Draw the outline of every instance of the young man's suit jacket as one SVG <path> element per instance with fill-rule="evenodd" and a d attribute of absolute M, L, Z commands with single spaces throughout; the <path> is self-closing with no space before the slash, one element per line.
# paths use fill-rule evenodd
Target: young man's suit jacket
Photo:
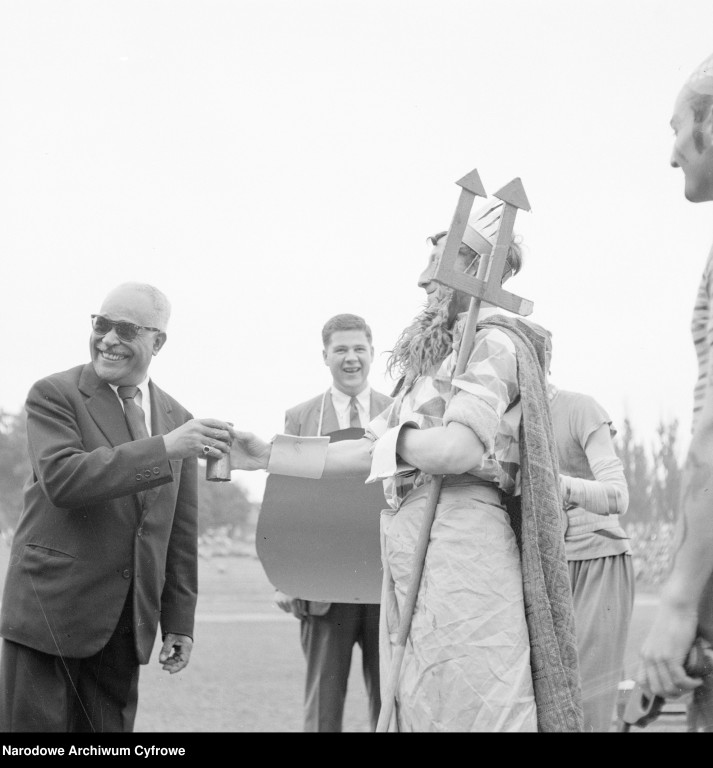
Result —
<path fill-rule="evenodd" d="M 340 429 L 338 418 L 332 400 L 331 392 L 327 392 L 326 398 L 323 393 L 286 411 L 285 418 L 285 433 L 293 435 L 314 436 L 318 435 L 320 416 L 324 397 L 324 408 L 322 416 L 321 435 L 327 435 Z M 376 392 L 372 387 L 370 403 L 370 418 L 374 418 L 391 404 L 392 400 L 389 396 Z M 309 601 L 307 605 L 309 613 L 315 615 L 324 615 L 329 609 L 332 603 Z"/>
<path fill-rule="evenodd" d="M 132 442 L 121 403 L 109 385 L 98 378 L 91 363 L 43 378 L 31 388 L 26 402 L 28 439 L 32 473 L 25 487 L 24 508 L 13 540 L 0 617 L 0 636 L 48 654 L 85 658 L 96 653 L 110 640 L 132 583 L 135 648 L 140 663 L 148 663 L 159 621 L 163 631 L 193 636 L 197 583 L 197 460 L 168 460 L 162 436 L 192 418 L 190 412 L 151 382 L 152 437 Z"/>

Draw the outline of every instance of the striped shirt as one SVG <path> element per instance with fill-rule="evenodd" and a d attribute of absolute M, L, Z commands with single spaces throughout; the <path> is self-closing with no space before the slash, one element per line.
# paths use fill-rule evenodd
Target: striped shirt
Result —
<path fill-rule="evenodd" d="M 694 431 L 703 406 L 708 385 L 708 376 L 710 361 L 710 350 L 713 343 L 713 311 L 711 311 L 711 297 L 713 293 L 713 247 L 708 256 L 699 287 L 694 307 L 691 328 L 694 346 L 698 362 L 698 373 L 693 396 L 693 410 L 692 431 Z"/>
<path fill-rule="evenodd" d="M 519 494 L 519 436 L 521 417 L 515 346 L 508 335 L 498 328 L 479 329 L 465 371 L 454 379 L 459 343 L 466 317 L 463 313 L 454 330 L 454 349 L 432 375 L 418 377 L 408 392 L 400 392 L 390 407 L 370 422 L 365 436 L 375 441 L 384 436 L 386 432 L 408 421 L 415 422 L 421 429 L 442 426 L 454 421 L 465 424 L 473 430 L 485 447 L 483 460 L 468 473 L 495 485 L 508 494 Z M 384 492 L 389 505 L 396 509 L 411 490 L 424 484 L 429 476 L 413 467 L 404 471 L 401 461 L 398 474 L 384 479 Z"/>

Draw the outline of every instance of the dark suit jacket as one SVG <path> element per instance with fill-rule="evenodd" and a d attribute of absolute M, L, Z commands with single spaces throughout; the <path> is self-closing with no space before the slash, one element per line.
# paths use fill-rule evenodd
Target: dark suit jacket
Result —
<path fill-rule="evenodd" d="M 330 391 L 324 396 L 324 393 L 287 410 L 285 416 L 285 433 L 295 435 L 314 436 L 318 435 L 320 415 L 322 408 L 322 402 L 324 397 L 324 410 L 322 420 L 321 435 L 327 435 L 340 429 L 338 418 L 333 405 Z M 372 387 L 370 402 L 370 416 L 372 420 L 391 404 L 393 398 L 375 391 Z M 331 603 L 324 602 L 308 601 L 308 610 L 311 615 L 323 615 L 329 610 Z"/>
<path fill-rule="evenodd" d="M 132 582 L 136 652 L 140 663 L 148 663 L 159 621 L 163 631 L 192 636 L 197 589 L 197 460 L 168 460 L 162 435 L 191 419 L 191 414 L 151 382 L 152 437 L 131 442 L 121 404 L 109 385 L 98 378 L 91 363 L 43 378 L 31 387 L 26 403 L 29 450 L 33 473 L 25 485 L 24 506 L 13 540 L 0 617 L 0 636 L 49 654 L 83 658 L 98 652 L 112 636 Z"/>

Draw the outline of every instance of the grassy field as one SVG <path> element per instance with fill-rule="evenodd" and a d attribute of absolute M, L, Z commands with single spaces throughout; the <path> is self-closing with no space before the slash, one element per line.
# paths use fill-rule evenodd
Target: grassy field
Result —
<path fill-rule="evenodd" d="M 154 650 L 150 663 L 142 668 L 136 732 L 228 732 L 233 733 L 298 732 L 302 731 L 302 703 L 304 679 L 304 662 L 300 646 L 298 620 L 274 607 L 271 588 L 257 557 L 214 557 L 200 560 L 198 609 L 194 649 L 189 667 L 173 677 L 162 671 L 158 663 L 158 645 Z M 366 697 L 360 669 L 361 659 L 358 647 L 354 651 L 344 722 L 344 732 L 369 732 Z M 626 657 L 625 677 L 633 677 L 636 671 L 638 649 L 651 622 L 656 600 L 652 594 L 638 594 Z M 682 716 L 666 715 L 644 729 L 631 730 L 640 733 L 684 730 Z M 0 541 L 0 582 L 5 579 L 8 549 Z"/>
<path fill-rule="evenodd" d="M 304 665 L 299 636 L 299 620 L 276 607 L 272 601 L 273 589 L 256 557 L 226 557 L 200 561 L 199 590 L 195 643 L 190 665 L 175 677 L 163 672 L 156 661 L 142 670 L 139 712 L 136 723 L 136 731 L 167 731 L 298 732 L 302 731 L 302 704 L 304 680 Z M 366 696 L 360 670 L 360 651 L 356 646 L 344 719 L 344 731 L 369 731 Z"/>

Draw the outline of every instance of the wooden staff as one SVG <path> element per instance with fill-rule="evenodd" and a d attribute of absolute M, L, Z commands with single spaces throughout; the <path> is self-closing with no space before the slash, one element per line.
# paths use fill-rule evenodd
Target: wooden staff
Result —
<path fill-rule="evenodd" d="M 466 368 L 474 340 L 482 300 L 521 315 L 529 315 L 533 309 L 533 303 L 503 290 L 501 284 L 508 251 L 510 246 L 517 209 L 531 210 L 520 179 L 516 178 L 493 195 L 504 202 L 504 207 L 495 245 L 490 254 L 481 254 L 476 277 L 455 270 L 455 265 L 468 217 L 476 195 L 486 197 L 477 169 L 456 182 L 462 188 L 440 261 L 433 279 L 445 285 L 469 294 L 471 298 L 453 378 L 460 376 Z M 396 641 L 377 724 L 376 732 L 386 732 L 392 718 L 400 672 L 422 576 L 430 535 L 443 481 L 443 475 L 433 475 L 414 555 L 412 572 L 401 615 Z"/>

